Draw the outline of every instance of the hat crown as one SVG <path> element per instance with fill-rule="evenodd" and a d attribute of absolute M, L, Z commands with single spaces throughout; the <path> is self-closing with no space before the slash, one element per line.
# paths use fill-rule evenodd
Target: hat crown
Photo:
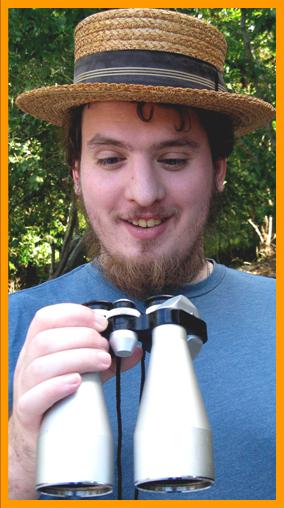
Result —
<path fill-rule="evenodd" d="M 24 111 L 56 125 L 63 125 L 69 115 L 70 110 L 91 102 L 106 101 L 128 101 L 176 104 L 221 113 L 231 118 L 234 126 L 235 134 L 239 136 L 264 126 L 276 116 L 273 106 L 253 96 L 237 94 L 227 90 L 223 77 L 223 70 L 227 47 L 224 37 L 214 26 L 197 18 L 173 10 L 144 8 L 106 10 L 92 15 L 80 22 L 75 29 L 75 50 L 74 83 L 44 87 L 26 92 L 17 97 L 16 104 Z"/>
<path fill-rule="evenodd" d="M 159 9 L 112 9 L 91 15 L 80 22 L 75 29 L 75 62 L 81 58 L 91 54 L 108 51 L 123 50 L 138 50 L 157 51 L 175 53 L 192 57 L 203 61 L 216 67 L 219 71 L 223 72 L 227 46 L 224 36 L 214 27 L 208 23 L 194 17 L 174 11 Z"/>

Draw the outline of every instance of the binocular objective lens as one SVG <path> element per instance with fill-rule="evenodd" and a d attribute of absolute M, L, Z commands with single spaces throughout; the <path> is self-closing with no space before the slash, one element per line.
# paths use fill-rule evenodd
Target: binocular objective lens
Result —
<path fill-rule="evenodd" d="M 87 497 L 95 497 L 95 496 L 107 494 L 112 492 L 112 487 L 111 485 L 88 482 L 74 482 L 70 483 L 53 485 L 48 485 L 39 487 L 38 489 L 41 493 L 52 496 L 63 497 L 80 497 L 78 498 Z"/>
<path fill-rule="evenodd" d="M 136 486 L 139 490 L 143 491 L 162 492 L 176 492 L 185 493 L 189 491 L 205 489 L 210 487 L 214 482 L 214 480 L 208 478 L 192 477 L 185 477 L 183 478 L 172 478 L 157 480 L 143 482 Z"/>

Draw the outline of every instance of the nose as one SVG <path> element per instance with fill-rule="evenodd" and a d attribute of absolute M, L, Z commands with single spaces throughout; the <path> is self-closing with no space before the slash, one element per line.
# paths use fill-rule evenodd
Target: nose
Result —
<path fill-rule="evenodd" d="M 148 207 L 163 199 L 165 195 L 165 187 L 158 169 L 153 166 L 155 164 L 143 157 L 137 157 L 135 161 L 132 161 L 131 168 L 130 166 L 127 182 L 125 188 L 125 196 L 127 200 L 134 202 L 141 207 Z"/>

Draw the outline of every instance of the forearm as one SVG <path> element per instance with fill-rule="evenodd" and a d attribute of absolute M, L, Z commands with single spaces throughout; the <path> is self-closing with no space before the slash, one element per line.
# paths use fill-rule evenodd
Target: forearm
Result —
<path fill-rule="evenodd" d="M 23 435 L 18 435 L 12 415 L 9 422 L 9 499 L 37 499 L 38 497 L 35 487 L 36 448 L 36 439 L 28 441 Z"/>

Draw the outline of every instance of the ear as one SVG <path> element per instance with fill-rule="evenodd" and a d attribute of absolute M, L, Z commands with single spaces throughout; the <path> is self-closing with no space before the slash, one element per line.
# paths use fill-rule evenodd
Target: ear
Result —
<path fill-rule="evenodd" d="M 219 193 L 224 191 L 225 183 L 225 179 L 227 171 L 227 163 L 226 159 L 219 159 L 214 162 L 215 169 L 215 185 L 216 189 Z"/>
<path fill-rule="evenodd" d="M 74 191 L 77 196 L 78 196 L 81 194 L 80 175 L 80 164 L 78 160 L 76 160 L 72 169 L 72 174 L 74 186 Z"/>

